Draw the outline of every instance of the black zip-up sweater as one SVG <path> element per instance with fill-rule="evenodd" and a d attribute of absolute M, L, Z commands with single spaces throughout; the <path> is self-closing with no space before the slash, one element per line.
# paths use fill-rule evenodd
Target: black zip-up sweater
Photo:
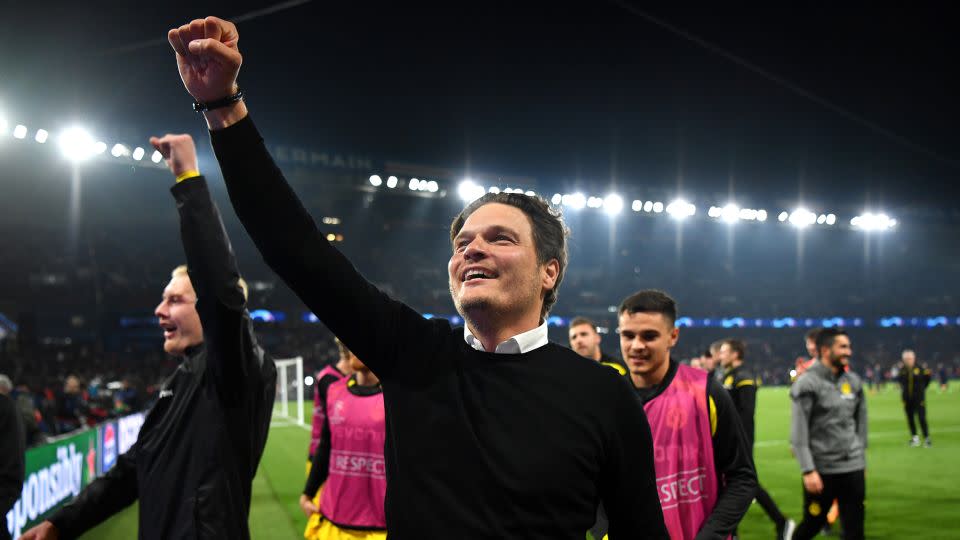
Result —
<path fill-rule="evenodd" d="M 249 117 L 228 128 L 212 132 L 212 141 L 235 210 L 266 261 L 309 307 L 382 381 L 386 413 L 387 530 L 392 540 L 444 538 L 493 539 L 512 538 L 581 539 L 594 522 L 598 503 L 602 500 L 609 514 L 611 539 L 667 538 L 656 490 L 650 430 L 639 403 L 628 384 L 612 369 L 583 359 L 568 349 L 551 343 L 524 354 L 492 354 L 474 350 L 465 343 L 462 328 L 454 328 L 447 320 L 427 319 L 374 287 L 323 237 L 273 161 Z"/>
<path fill-rule="evenodd" d="M 171 188 L 181 217 L 181 233 L 191 281 L 198 297 L 197 308 L 204 332 L 204 345 L 192 348 L 170 378 L 162 386 L 159 400 L 148 414 L 134 447 L 119 457 L 115 467 L 93 482 L 70 504 L 49 518 L 59 531 L 61 540 L 74 538 L 139 499 L 139 539 L 249 539 L 248 517 L 252 481 L 265 445 L 275 393 L 276 367 L 258 344 L 245 305 L 234 254 L 203 177 L 187 179 Z"/>

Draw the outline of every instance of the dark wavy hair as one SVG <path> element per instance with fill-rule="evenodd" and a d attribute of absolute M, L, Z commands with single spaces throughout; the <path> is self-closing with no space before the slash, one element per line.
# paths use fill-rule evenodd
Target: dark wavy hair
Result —
<path fill-rule="evenodd" d="M 451 243 L 456 238 L 468 217 L 479 208 L 487 204 L 496 203 L 512 206 L 522 211 L 530 221 L 534 243 L 537 255 L 538 264 L 543 265 L 554 259 L 558 261 L 559 269 L 554 287 L 544 295 L 541 317 L 545 318 L 557 300 L 559 287 L 564 276 L 568 260 L 567 238 L 570 232 L 565 224 L 560 210 L 551 206 L 546 200 L 538 196 L 530 196 L 518 193 L 488 193 L 471 203 L 458 214 L 451 224 L 450 233 Z"/>

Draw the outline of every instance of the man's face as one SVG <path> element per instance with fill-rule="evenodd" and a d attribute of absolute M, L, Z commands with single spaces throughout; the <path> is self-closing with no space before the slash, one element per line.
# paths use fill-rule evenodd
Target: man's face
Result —
<path fill-rule="evenodd" d="M 677 342 L 679 332 L 663 314 L 642 312 L 632 313 L 622 312 L 619 317 L 619 331 L 622 356 L 632 374 L 642 376 L 656 372 L 669 362 L 670 350 Z"/>
<path fill-rule="evenodd" d="M 471 314 L 479 315 L 484 313 L 499 314 L 523 312 L 533 309 L 540 310 L 544 288 L 552 288 L 556 281 L 556 261 L 542 266 L 538 264 L 530 221 L 522 211 L 512 206 L 498 203 L 490 203 L 478 208 L 468 217 L 453 243 L 453 253 L 448 263 L 449 283 L 452 298 L 459 313 L 469 318 Z"/>
<path fill-rule="evenodd" d="M 601 337 L 594 327 L 589 324 L 581 324 L 570 328 L 569 337 L 570 345 L 573 350 L 582 356 L 590 359 L 599 360 L 600 352 L 599 346 L 601 341 Z"/>
<path fill-rule="evenodd" d="M 824 347 L 822 350 L 824 353 L 824 359 L 828 361 L 833 367 L 842 369 L 847 364 L 849 359 L 852 355 L 851 343 L 849 337 L 845 335 L 839 335 L 834 338 L 832 345 L 828 348 Z"/>
<path fill-rule="evenodd" d="M 911 352 L 904 352 L 902 355 L 902 360 L 904 364 L 907 368 L 913 368 L 915 364 L 915 353 Z"/>
<path fill-rule="evenodd" d="M 723 343 L 720 347 L 718 351 L 718 355 L 721 366 L 725 369 L 731 368 L 736 355 L 728 343 Z"/>
<path fill-rule="evenodd" d="M 808 354 L 810 358 L 817 358 L 818 356 L 817 352 L 816 341 L 812 339 L 808 338 L 805 341 Z"/>
<path fill-rule="evenodd" d="M 712 371 L 716 368 L 717 360 L 717 356 L 719 352 L 715 353 L 710 353 L 714 356 L 703 356 L 703 365 L 704 369 L 708 371 Z"/>
<path fill-rule="evenodd" d="M 164 332 L 164 350 L 169 354 L 176 356 L 183 356 L 187 348 L 202 343 L 203 339 L 203 332 L 199 316 L 196 310 L 197 296 L 187 275 L 178 275 L 171 280 L 164 290 L 161 303 L 155 308 L 155 313 Z"/>

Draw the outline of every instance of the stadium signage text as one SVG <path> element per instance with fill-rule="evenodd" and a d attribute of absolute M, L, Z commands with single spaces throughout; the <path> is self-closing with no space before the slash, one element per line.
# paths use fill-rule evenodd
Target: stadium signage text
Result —
<path fill-rule="evenodd" d="M 119 454 L 123 454 L 129 450 L 137 440 L 139 432 L 144 422 L 145 418 L 144 413 L 137 413 L 118 419 L 118 448 Z"/>
<path fill-rule="evenodd" d="M 7 529 L 15 539 L 19 537 L 27 523 L 35 521 L 69 497 L 78 496 L 83 486 L 83 454 L 77 451 L 74 443 L 56 448 L 56 461 L 50 465 L 28 475 L 24 483 L 21 497 L 7 514 Z"/>
<path fill-rule="evenodd" d="M 274 146 L 272 154 L 277 161 L 283 163 L 294 163 L 311 166 L 360 170 L 368 171 L 374 169 L 372 160 L 368 157 L 364 157 L 348 154 L 344 155 L 319 152 L 302 148 L 283 146 Z"/>

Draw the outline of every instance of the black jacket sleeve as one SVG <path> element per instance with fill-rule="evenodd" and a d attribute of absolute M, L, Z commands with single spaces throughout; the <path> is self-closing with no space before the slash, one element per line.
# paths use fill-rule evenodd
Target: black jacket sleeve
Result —
<path fill-rule="evenodd" d="M 754 380 L 746 378 L 735 383 L 738 396 L 736 404 L 736 409 L 748 443 L 748 448 L 752 451 L 755 439 L 755 413 L 757 388 Z"/>
<path fill-rule="evenodd" d="M 329 423 L 325 419 L 322 429 L 321 439 L 313 458 L 310 472 L 303 493 L 312 499 L 328 477 L 331 448 Z"/>
<path fill-rule="evenodd" d="M 347 259 L 326 240 L 272 159 L 251 119 L 247 117 L 230 127 L 210 132 L 212 144 L 223 174 L 231 201 L 239 218 L 267 263 L 314 313 L 322 321 L 386 383 L 391 376 L 404 376 L 416 380 L 424 371 L 415 364 L 432 356 L 437 342 L 433 337 L 444 331 L 444 324 L 432 324 L 408 307 L 392 299 L 363 278 Z M 403 370 L 395 369 L 402 359 Z M 372 333 L 378 339 L 368 339 Z"/>
<path fill-rule="evenodd" d="M 0 439 L 0 516 L 5 517 L 7 513 L 21 496 L 25 472 L 25 436 L 18 408 L 12 399 L 0 393 Z"/>
<path fill-rule="evenodd" d="M 60 540 L 69 540 L 77 537 L 136 501 L 138 497 L 138 486 L 136 464 L 138 445 L 134 444 L 127 452 L 119 456 L 113 468 L 87 486 L 73 501 L 56 512 L 49 520 L 58 529 Z"/>
<path fill-rule="evenodd" d="M 652 435 L 642 404 L 626 379 L 622 379 L 622 391 L 615 398 L 612 417 L 613 424 L 608 434 L 607 455 L 601 475 L 600 484 L 601 501 L 609 521 L 609 536 L 611 540 L 632 539 L 668 539 L 669 535 L 666 528 L 657 491 Z"/>
<path fill-rule="evenodd" d="M 715 402 L 717 415 L 717 425 L 713 440 L 715 466 L 723 486 L 713 511 L 697 535 L 697 540 L 723 539 L 730 535 L 746 513 L 755 496 L 758 484 L 755 469 L 744 432 L 730 396 L 717 381 L 710 379 L 708 383 L 708 395 Z"/>
<path fill-rule="evenodd" d="M 246 311 L 246 301 L 239 281 L 240 277 L 235 257 L 218 210 L 211 197 L 204 177 L 196 177 L 178 183 L 171 188 L 180 217 L 181 236 L 191 282 L 197 295 L 197 310 L 203 326 L 204 344 L 208 352 L 206 365 L 207 373 L 206 382 L 213 385 L 221 401 L 227 405 L 236 405 L 249 397 L 254 388 L 259 388 L 260 370 L 265 357 L 252 332 L 252 324 Z"/>

